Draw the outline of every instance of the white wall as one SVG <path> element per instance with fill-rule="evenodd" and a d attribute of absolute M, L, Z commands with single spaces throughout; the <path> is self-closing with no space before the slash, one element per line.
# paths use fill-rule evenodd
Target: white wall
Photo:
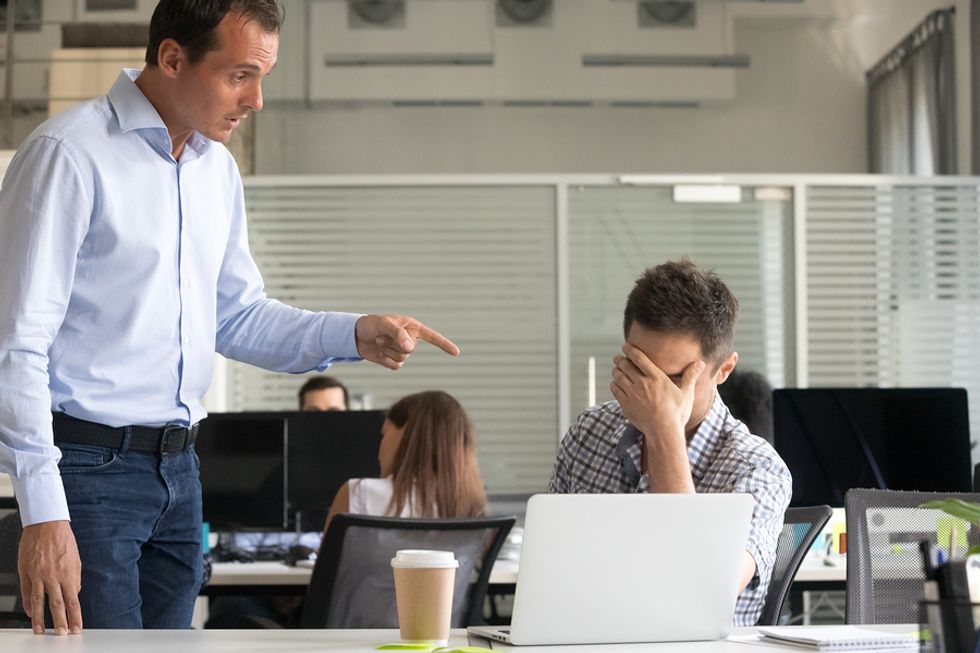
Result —
<path fill-rule="evenodd" d="M 957 4 L 960 140 L 965 151 L 969 141 L 969 101 L 968 0 L 810 0 L 803 5 L 782 7 L 778 3 L 732 5 L 740 14 L 735 23 L 735 51 L 751 55 L 751 68 L 738 72 L 735 102 L 687 109 L 584 107 L 396 107 L 381 105 L 314 105 L 270 99 L 258 117 L 256 171 L 263 174 L 587 172 L 628 171 L 661 172 L 866 172 L 865 71 L 933 9 Z M 270 97 L 302 97 L 301 80 L 293 68 L 277 80 L 270 79 Z M 284 33 L 281 60 L 301 63 L 302 34 L 292 14 L 292 32 Z M 959 153 L 965 166 L 969 152 Z"/>

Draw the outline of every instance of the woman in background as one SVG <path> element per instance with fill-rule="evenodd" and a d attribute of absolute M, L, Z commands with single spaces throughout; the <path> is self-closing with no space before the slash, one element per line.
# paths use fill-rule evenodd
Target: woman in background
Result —
<path fill-rule="evenodd" d="M 486 507 L 486 494 L 477 463 L 474 428 L 464 409 L 454 397 L 442 391 L 426 391 L 403 397 L 389 409 L 382 427 L 382 439 L 379 449 L 380 478 L 353 478 L 341 487 L 331 505 L 325 525 L 325 531 L 334 515 L 339 513 L 420 518 L 467 518 L 484 516 Z"/>

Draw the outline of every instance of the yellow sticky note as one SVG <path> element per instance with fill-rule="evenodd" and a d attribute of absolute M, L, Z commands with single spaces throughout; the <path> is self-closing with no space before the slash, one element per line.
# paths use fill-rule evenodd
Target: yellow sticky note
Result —
<path fill-rule="evenodd" d="M 832 524 L 832 550 L 835 554 L 840 552 L 840 537 L 842 533 L 846 532 L 846 523 L 842 522 L 836 522 Z"/>
<path fill-rule="evenodd" d="M 937 533 L 937 545 L 941 548 L 949 550 L 952 541 L 953 548 L 961 548 L 965 549 L 967 545 L 967 537 L 966 532 L 967 526 L 965 522 L 958 518 L 946 515 L 937 517 L 936 527 Z"/>

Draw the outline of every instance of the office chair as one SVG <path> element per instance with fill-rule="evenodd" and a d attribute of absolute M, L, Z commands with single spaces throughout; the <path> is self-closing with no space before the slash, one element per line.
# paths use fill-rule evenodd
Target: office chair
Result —
<path fill-rule="evenodd" d="M 332 520 L 320 550 L 301 611 L 298 628 L 394 628 L 398 625 L 391 560 L 398 549 L 433 549 L 454 551 L 460 566 L 457 570 L 452 612 L 452 626 L 459 627 L 480 623 L 490 574 L 498 552 L 515 520 L 514 516 L 471 519 L 422 520 L 340 514 Z"/>
<path fill-rule="evenodd" d="M 801 563 L 812 544 L 832 515 L 832 507 L 825 505 L 808 507 L 796 507 L 787 509 L 784 516 L 784 524 L 777 543 L 776 556 L 764 606 L 757 625 L 778 625 L 784 602 Z"/>
<path fill-rule="evenodd" d="M 980 493 L 980 462 L 974 466 L 973 487 L 973 493 Z"/>
<path fill-rule="evenodd" d="M 940 530 L 950 529 L 950 524 L 957 524 L 966 535 L 967 545 L 978 541 L 977 527 L 938 510 L 918 508 L 922 503 L 954 497 L 971 502 L 980 502 L 980 494 L 900 491 L 871 489 L 851 489 L 845 494 L 847 540 L 846 599 L 846 623 L 853 624 L 909 623 L 918 621 L 918 604 L 922 597 L 924 574 L 919 542 L 925 540 L 935 544 Z M 937 543 L 945 549 L 950 544 L 948 540 Z"/>
<path fill-rule="evenodd" d="M 19 577 L 17 568 L 19 543 L 22 530 L 18 507 L 14 497 L 0 497 L 0 627 L 31 627 L 31 622 L 23 610 L 20 596 Z"/>

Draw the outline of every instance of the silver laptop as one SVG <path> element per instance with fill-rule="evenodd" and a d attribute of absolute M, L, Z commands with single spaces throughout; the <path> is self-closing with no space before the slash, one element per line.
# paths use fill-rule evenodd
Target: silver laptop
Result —
<path fill-rule="evenodd" d="M 469 627 L 469 633 L 514 645 L 598 644 L 614 643 L 710 640 L 725 638 L 731 627 L 754 501 L 750 495 L 740 494 L 579 494 L 571 495 L 534 495 L 528 502 L 511 626 L 505 627 Z"/>

